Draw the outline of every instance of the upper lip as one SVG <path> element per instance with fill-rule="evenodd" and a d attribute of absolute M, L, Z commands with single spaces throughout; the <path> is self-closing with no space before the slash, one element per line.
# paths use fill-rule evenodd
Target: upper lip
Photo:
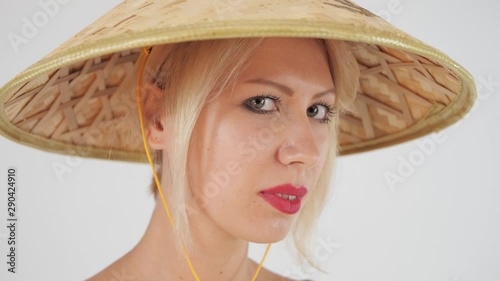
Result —
<path fill-rule="evenodd" d="M 284 184 L 267 189 L 261 191 L 261 193 L 265 193 L 274 194 L 278 193 L 292 195 L 300 198 L 304 197 L 307 193 L 307 188 L 303 186 L 299 187 L 297 187 L 291 184 L 287 183 L 285 184 Z"/>

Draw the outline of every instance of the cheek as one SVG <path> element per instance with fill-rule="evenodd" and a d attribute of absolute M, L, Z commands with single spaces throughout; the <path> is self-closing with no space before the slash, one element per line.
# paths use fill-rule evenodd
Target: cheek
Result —
<path fill-rule="evenodd" d="M 319 158 L 318 164 L 315 169 L 316 174 L 319 175 L 319 174 L 322 170 L 326 162 L 329 150 L 334 149 L 333 144 L 334 144 L 334 140 L 332 134 L 328 133 L 330 132 L 324 129 L 317 133 L 316 143 L 319 153 L 320 157 Z"/>
<path fill-rule="evenodd" d="M 253 183 L 259 171 L 256 169 L 256 165 L 249 165 L 249 161 L 258 154 L 255 147 L 251 145 L 254 129 L 237 118 L 226 118 L 218 120 L 205 119 L 205 122 L 196 128 L 196 133 L 193 134 L 192 151 L 192 168 L 190 172 L 191 177 L 192 186 L 197 196 L 203 196 L 203 201 L 207 207 L 213 208 L 226 206 L 234 203 L 240 201 L 240 204 L 251 204 L 251 198 L 247 195 L 252 192 Z M 248 198 L 249 202 L 238 200 L 235 198 Z M 211 126 L 211 122 L 216 122 L 218 126 Z M 204 128 L 215 128 L 210 131 Z"/>

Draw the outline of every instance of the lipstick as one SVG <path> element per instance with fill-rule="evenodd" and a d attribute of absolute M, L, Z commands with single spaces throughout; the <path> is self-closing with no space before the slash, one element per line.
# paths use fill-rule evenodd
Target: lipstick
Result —
<path fill-rule="evenodd" d="M 294 187 L 292 184 L 284 184 L 279 186 L 278 186 L 264 190 L 259 193 L 260 196 L 275 208 L 282 212 L 286 214 L 295 214 L 300 210 L 302 198 L 307 194 L 307 188 L 303 186 L 299 188 Z"/>

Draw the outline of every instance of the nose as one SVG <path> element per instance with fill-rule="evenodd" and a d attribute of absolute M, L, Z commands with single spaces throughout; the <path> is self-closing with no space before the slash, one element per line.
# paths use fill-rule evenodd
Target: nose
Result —
<path fill-rule="evenodd" d="M 283 135 L 283 140 L 277 152 L 279 161 L 284 165 L 301 164 L 305 167 L 311 167 L 317 165 L 320 158 L 320 154 L 317 142 L 310 121 L 306 116 L 306 118 L 296 119 L 289 122 L 286 127 L 285 132 Z"/>

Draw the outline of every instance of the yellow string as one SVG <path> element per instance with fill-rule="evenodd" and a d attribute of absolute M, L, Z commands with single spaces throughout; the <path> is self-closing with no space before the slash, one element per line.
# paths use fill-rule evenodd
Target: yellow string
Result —
<path fill-rule="evenodd" d="M 141 128 L 142 137 L 144 146 L 148 160 L 150 164 L 159 194 L 163 203 L 164 208 L 166 212 L 172 227 L 174 227 L 174 222 L 167 203 L 164 197 L 160 183 L 153 164 L 146 138 L 144 125 L 143 118 L 141 96 L 140 97 L 141 87 L 141 80 L 145 65 L 150 52 L 149 48 L 145 47 L 141 53 L 138 59 L 139 60 L 143 59 L 139 70 L 137 83 L 136 88 L 138 107 L 139 116 Z M 200 281 L 200 279 L 195 271 L 193 266 L 182 241 L 180 241 L 183 252 L 188 264 L 191 271 L 196 281 Z M 271 246 L 270 242 L 267 247 L 263 257 L 254 274 L 251 281 L 255 281 L 266 258 Z"/>
<path fill-rule="evenodd" d="M 271 243 L 269 243 L 267 247 L 263 257 L 257 268 L 256 272 L 255 272 L 253 277 L 252 277 L 251 281 L 255 281 L 257 277 L 264 262 L 265 258 L 266 258 L 271 246 Z"/>

